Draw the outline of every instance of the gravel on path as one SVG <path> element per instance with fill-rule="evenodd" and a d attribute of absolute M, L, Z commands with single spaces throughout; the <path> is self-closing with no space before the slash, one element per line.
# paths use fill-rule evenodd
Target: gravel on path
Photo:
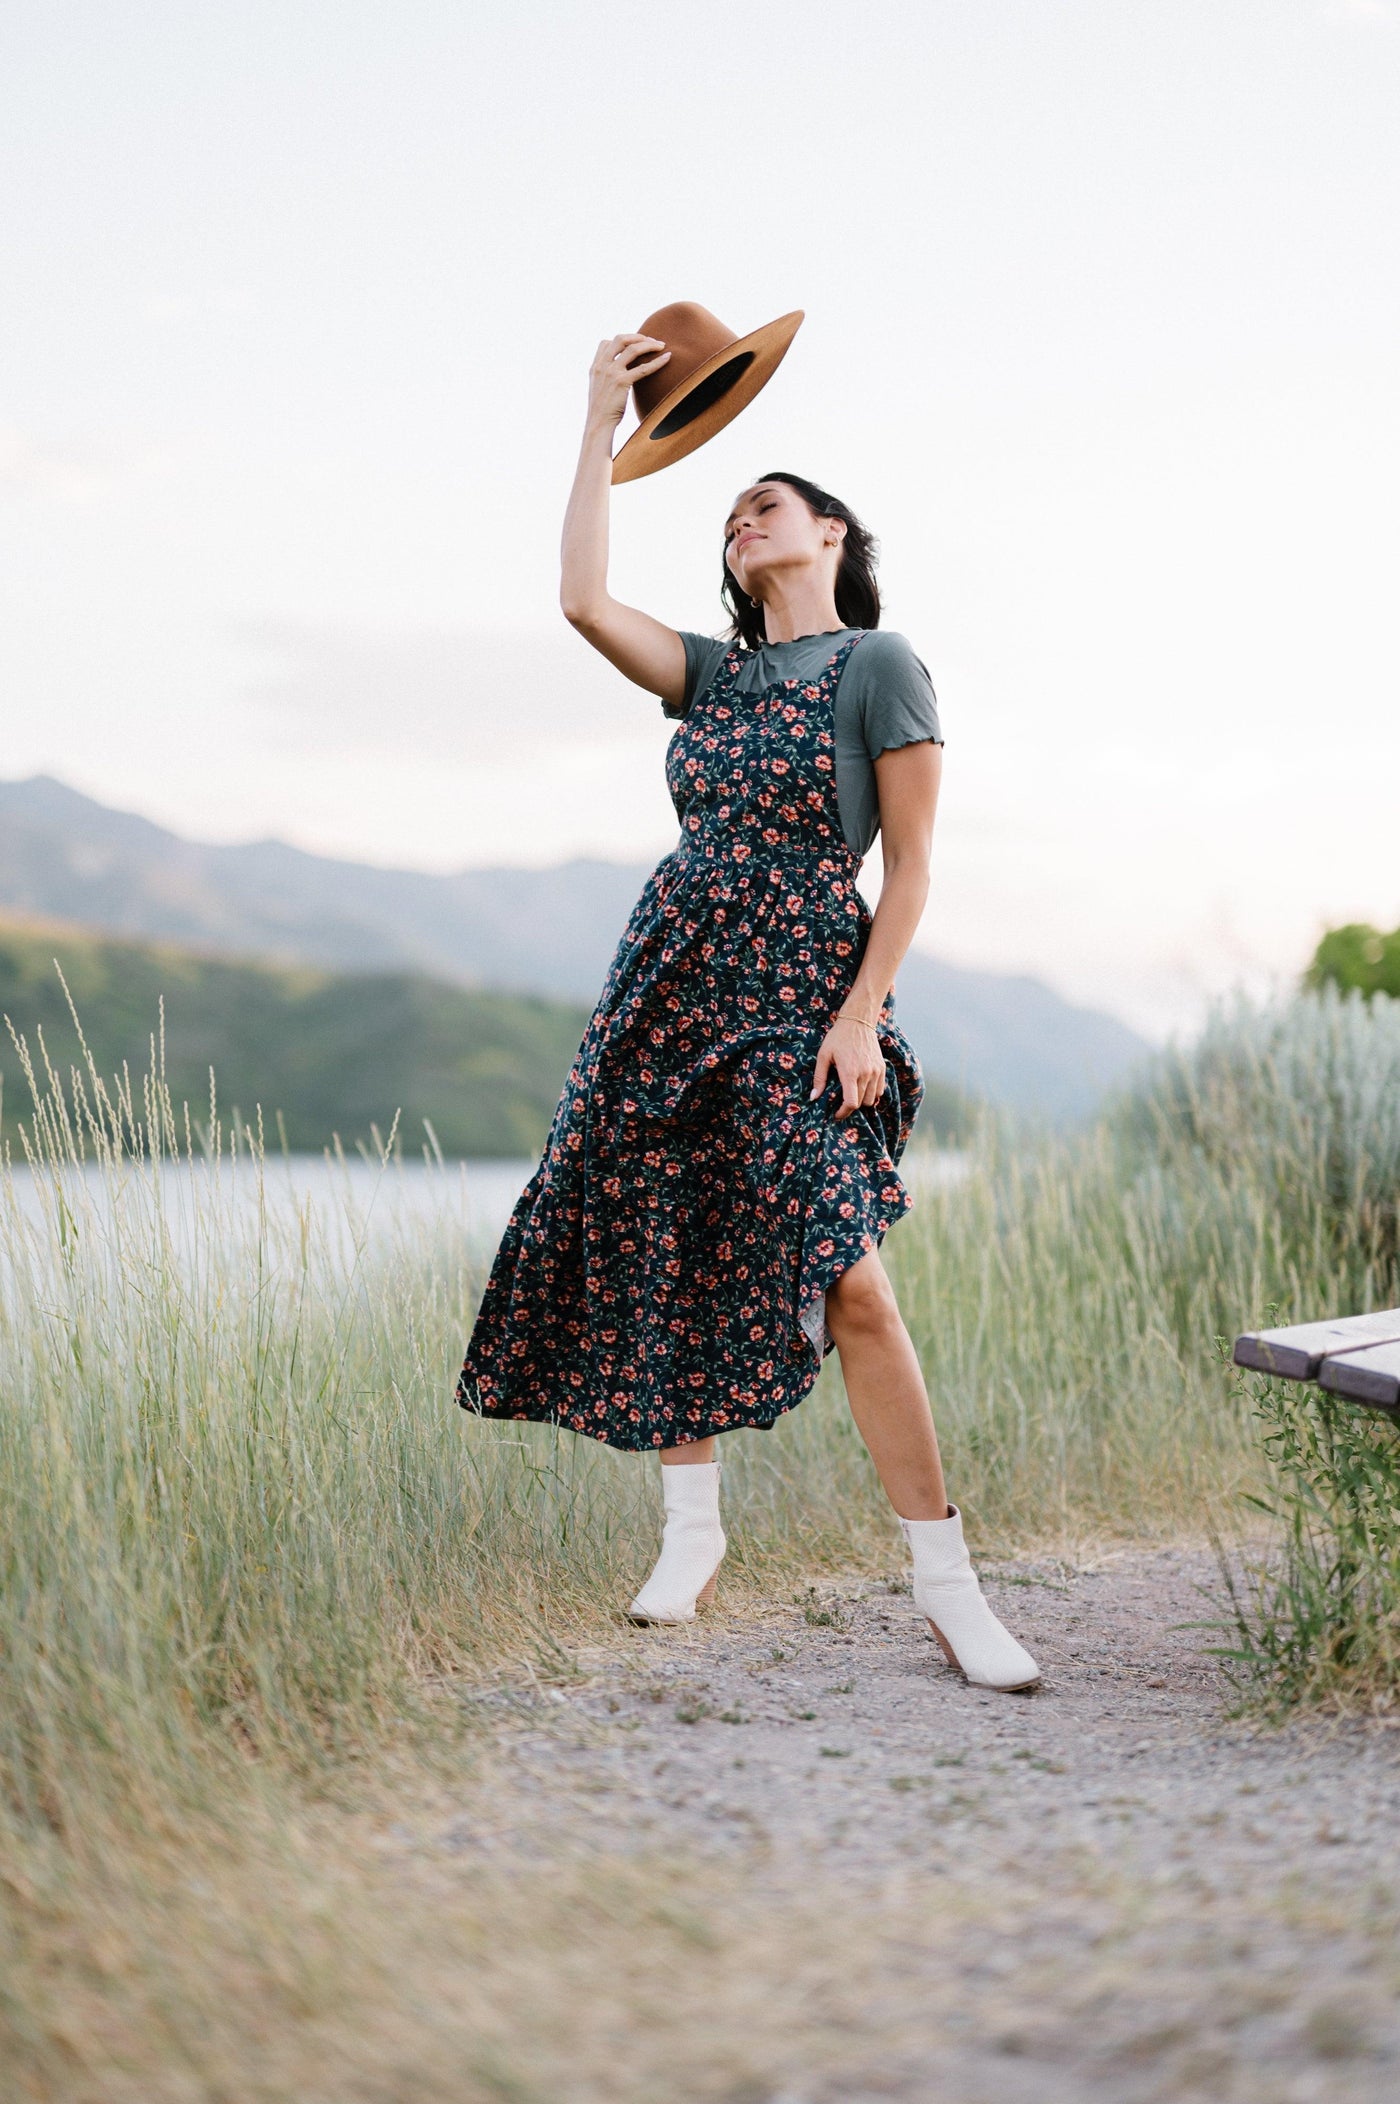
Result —
<path fill-rule="evenodd" d="M 401 1865 L 506 1867 L 692 1860 L 745 1903 L 861 1946 L 866 1990 L 846 2002 L 836 2037 L 763 2051 L 762 2024 L 745 2001 L 753 2063 L 691 2057 L 686 2075 L 638 2074 L 619 2048 L 615 2097 L 722 2098 L 737 2104 L 861 2104 L 865 2098 L 938 2098 L 946 2104 L 1135 2104 L 1195 2097 L 1292 2103 L 1399 2098 L 1400 1730 L 1316 1717 L 1277 1729 L 1233 1718 L 1207 1620 L 1218 1614 L 1211 1556 L 1195 1549 L 1111 1553 L 1087 1568 L 1033 1565 L 982 1573 L 990 1599 L 1045 1672 L 1039 1692 L 1007 1696 L 969 1687 L 945 1662 L 907 1592 L 869 1581 L 827 1584 L 749 1615 L 717 1609 L 684 1630 L 633 1630 L 577 1655 L 577 1677 L 556 1686 L 502 1685 L 477 1698 L 494 1720 L 487 1779 L 385 1840 Z M 712 1985 L 711 2022 L 723 2029 L 726 1990 Z M 579 2071 L 569 2097 L 607 2096 Z"/>

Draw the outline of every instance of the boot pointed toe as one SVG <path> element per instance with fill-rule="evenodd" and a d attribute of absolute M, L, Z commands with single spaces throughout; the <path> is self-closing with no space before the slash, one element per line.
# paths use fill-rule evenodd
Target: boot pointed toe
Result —
<path fill-rule="evenodd" d="M 934 1588 L 917 1601 L 947 1659 L 970 1684 L 1004 1692 L 1025 1692 L 1040 1685 L 1040 1670 L 1035 1660 L 1002 1625 L 978 1590 L 974 1598 L 940 1596 Z"/>

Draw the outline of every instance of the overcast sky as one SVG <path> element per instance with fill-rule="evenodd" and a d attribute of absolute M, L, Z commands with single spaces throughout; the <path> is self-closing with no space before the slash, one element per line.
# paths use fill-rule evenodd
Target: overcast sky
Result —
<path fill-rule="evenodd" d="M 835 487 L 881 536 L 888 616 L 932 669 L 949 739 L 924 947 L 959 963 L 1029 971 L 1156 1034 L 1192 1026 L 1210 990 L 1294 973 L 1329 919 L 1400 920 L 1395 810 L 1400 771 L 1400 10 L 1379 0 L 754 0 L 741 9 L 569 0 L 488 9 L 465 0 L 5 1 L 0 11 L 0 508 L 4 553 L 0 774 L 45 772 L 202 839 L 280 835 L 315 850 L 422 867 L 659 857 L 675 842 L 659 704 L 603 667 L 557 615 L 557 542 L 594 344 L 672 298 L 700 299 L 739 333 L 798 305 L 808 319 L 768 390 L 720 438 L 672 470 L 616 492 L 613 589 L 680 627 L 717 628 L 719 531 L 735 491 L 769 467 L 791 467 Z"/>

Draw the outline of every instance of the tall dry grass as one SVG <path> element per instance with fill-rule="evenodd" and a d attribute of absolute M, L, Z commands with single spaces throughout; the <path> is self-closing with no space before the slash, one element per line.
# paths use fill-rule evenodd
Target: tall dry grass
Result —
<path fill-rule="evenodd" d="M 141 1084 L 22 1060 L 31 1103 L 10 1125 L 33 1176 L 28 1194 L 0 1179 L 4 1408 L 0 1415 L 0 1491 L 9 1520 L 0 1626 L 0 1776 L 18 1815 L 54 1817 L 92 1757 L 140 1770 L 196 1727 L 315 1766 L 402 1714 L 428 1672 L 548 1649 L 608 1614 L 652 1553 L 657 1501 L 645 1463 L 544 1428 L 482 1425 L 453 1408 L 449 1395 L 478 1282 L 446 1172 L 438 1212 L 376 1235 L 348 1180 L 329 1205 L 279 1203 L 279 1163 L 256 1135 L 170 1101 L 158 1048 Z M 1236 1011 L 1087 1136 L 1017 1148 L 987 1129 L 963 1184 L 928 1199 L 891 1235 L 886 1251 L 933 1393 L 953 1481 L 985 1548 L 1200 1530 L 1259 1468 L 1259 1443 L 1219 1364 L 1213 1341 L 1278 1310 L 1281 1320 L 1383 1303 L 1396 1292 L 1395 1194 L 1400 1185 L 1400 1008 L 1323 994 L 1275 1012 Z M 816 1393 L 775 1433 L 734 1438 L 726 1484 L 739 1586 L 892 1555 L 893 1527 L 843 1406 L 832 1360 Z"/>
<path fill-rule="evenodd" d="M 1259 1429 L 1213 1345 L 1247 1328 L 1385 1306 L 1400 1299 L 1396 1204 L 1400 1193 L 1400 1005 L 1330 990 L 1263 1010 L 1242 1003 L 1219 1011 L 1195 1046 L 1160 1059 L 1135 1093 L 1090 1132 L 1033 1147 L 985 1133 L 971 1178 L 901 1227 L 889 1243 L 902 1301 L 920 1349 L 957 1485 L 984 1536 L 999 1544 L 1113 1533 L 1200 1535 L 1261 1472 Z"/>
<path fill-rule="evenodd" d="M 19 1048 L 32 1105 L 16 1128 L 28 1179 L 0 1178 L 0 1342 L 5 1372 L 0 1427 L 0 1492 L 8 1518 L 0 1625 L 0 1783 L 15 1818 L 65 1824 L 100 1770 L 131 1779 L 180 1763 L 209 1738 L 308 1769 L 334 1762 L 413 1708 L 426 1676 L 512 1657 L 549 1659 L 635 1585 L 655 1544 L 655 1484 L 639 1461 L 544 1427 L 480 1424 L 455 1408 L 451 1392 L 479 1281 L 446 1172 L 435 1216 L 401 1216 L 380 1234 L 348 1177 L 325 1205 L 287 1202 L 282 1171 L 255 1131 L 224 1129 L 214 1100 L 198 1118 L 169 1099 L 157 1055 L 139 1087 L 80 1067 L 66 1076 Z M 837 1562 L 869 1548 L 868 1466 L 848 1422 L 828 1405 L 736 1458 L 733 1495 L 743 1514 L 734 1579 Z M 390 1204 L 395 1170 L 385 1148 L 379 1201 Z"/>

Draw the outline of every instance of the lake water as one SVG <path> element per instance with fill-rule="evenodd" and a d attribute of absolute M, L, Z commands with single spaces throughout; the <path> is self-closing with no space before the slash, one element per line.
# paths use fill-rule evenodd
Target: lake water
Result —
<path fill-rule="evenodd" d="M 515 1203 L 538 1164 L 538 1158 L 450 1162 L 440 1166 L 419 1162 L 392 1163 L 385 1169 L 359 1158 L 329 1164 L 323 1156 L 292 1156 L 268 1161 L 264 1177 L 268 1207 L 292 1217 L 310 1207 L 317 1217 L 348 1212 L 367 1222 L 372 1238 L 418 1219 L 448 1216 L 461 1222 L 474 1248 L 489 1253 L 497 1244 Z M 256 1218 L 257 1186 L 250 1162 L 234 1167 L 226 1162 L 213 1178 L 203 1165 L 168 1164 L 161 1170 L 161 1203 L 176 1228 L 192 1219 L 199 1184 L 214 1181 L 231 1215 L 250 1224 Z M 952 1150 L 909 1149 L 900 1172 L 915 1197 L 957 1184 L 968 1171 L 968 1157 Z M 49 1202 L 26 1167 L 13 1169 L 14 1188 L 22 1215 L 38 1226 Z M 76 1174 L 88 1197 L 101 1204 L 105 1198 L 103 1173 L 91 1168 Z"/>

